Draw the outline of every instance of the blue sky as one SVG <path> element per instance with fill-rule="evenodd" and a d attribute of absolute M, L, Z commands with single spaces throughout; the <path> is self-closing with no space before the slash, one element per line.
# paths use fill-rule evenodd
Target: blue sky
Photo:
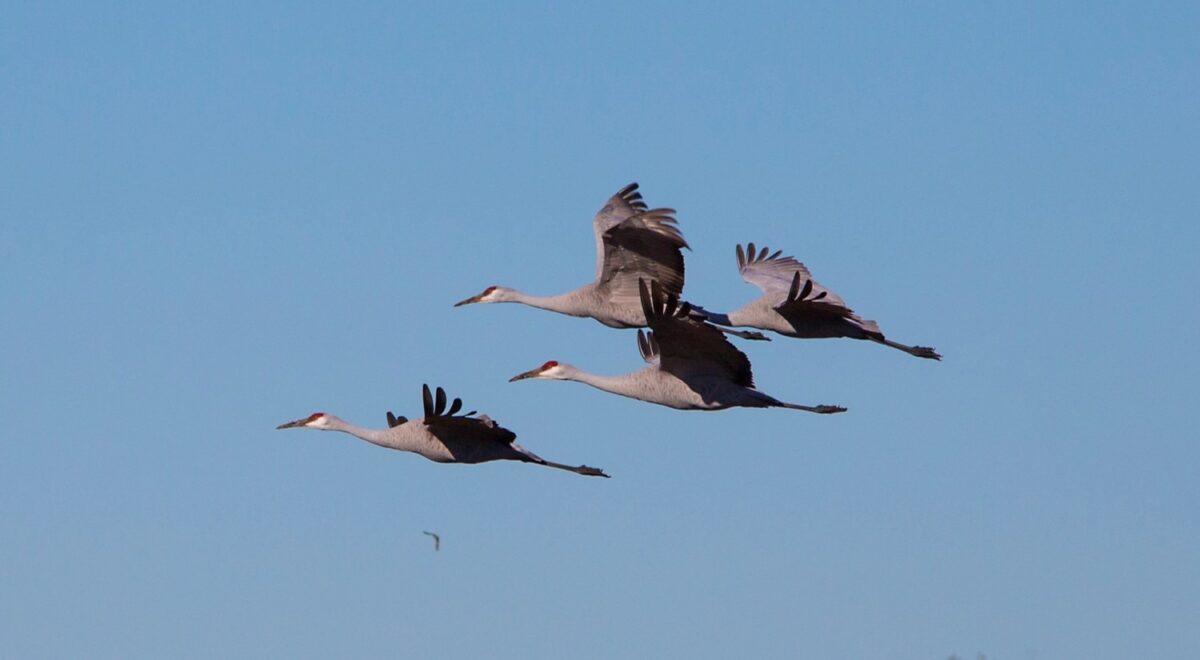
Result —
<path fill-rule="evenodd" d="M 1200 147 L 1200 11 L 1191 3 L 950 4 L 827 6 L 686 4 L 202 5 L 10 3 L 0 24 L 0 302 L 0 409 L 5 420 L 0 462 L 0 646 L 11 657 L 578 657 L 1061 658 L 1195 657 L 1200 654 L 1200 539 L 1195 403 Z M 518 306 L 450 307 L 492 283 L 550 295 L 584 284 L 594 273 L 590 217 L 610 193 L 636 179 L 652 206 L 674 206 L 689 244 L 686 297 L 715 310 L 737 306 L 758 292 L 738 279 L 732 246 L 750 240 L 788 251 L 895 340 L 936 346 L 947 358 L 938 364 L 854 340 L 746 344 L 760 388 L 787 401 L 845 404 L 850 412 L 828 418 L 778 409 L 685 413 L 603 394 L 579 384 L 506 380 L 551 358 L 607 374 L 640 368 L 634 334 Z M 553 460 L 602 466 L 614 477 L 603 481 L 522 465 L 442 466 L 336 435 L 273 428 L 318 409 L 382 427 L 386 409 L 416 417 L 421 383 L 439 384 L 517 432 L 523 445 Z M 444 549 L 434 554 L 422 529 L 440 532 Z"/>

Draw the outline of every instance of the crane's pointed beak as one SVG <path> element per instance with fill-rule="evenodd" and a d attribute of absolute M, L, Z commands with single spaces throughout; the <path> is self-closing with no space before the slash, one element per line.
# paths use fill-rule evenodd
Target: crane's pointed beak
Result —
<path fill-rule="evenodd" d="M 293 421 L 282 424 L 276 427 L 276 430 L 299 427 L 303 427 L 308 420 L 308 418 L 304 418 L 297 420 Z"/>
<path fill-rule="evenodd" d="M 457 307 L 465 305 L 479 302 L 484 294 L 479 294 L 460 301 L 454 304 L 454 307 Z"/>
<path fill-rule="evenodd" d="M 525 379 L 534 378 L 540 375 L 542 370 L 539 366 L 539 368 L 531 370 L 510 378 L 509 382 L 514 382 Z"/>

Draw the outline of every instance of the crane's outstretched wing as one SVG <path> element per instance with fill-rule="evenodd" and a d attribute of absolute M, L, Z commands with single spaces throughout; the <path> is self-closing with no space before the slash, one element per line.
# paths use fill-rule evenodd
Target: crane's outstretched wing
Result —
<path fill-rule="evenodd" d="M 598 272 L 603 263 L 604 247 L 600 237 L 606 232 L 635 214 L 647 211 L 647 206 L 638 190 L 638 184 L 634 182 L 629 184 L 610 197 L 594 217 L 593 226 L 597 241 L 597 252 Z"/>
<path fill-rule="evenodd" d="M 680 304 L 676 297 L 665 292 L 657 282 L 641 280 L 639 284 L 639 296 L 651 332 L 646 339 L 647 348 L 654 349 L 661 369 L 683 379 L 695 376 L 713 376 L 727 379 L 739 385 L 753 387 L 752 369 L 748 357 L 732 345 L 721 331 L 707 323 L 690 317 L 690 306 L 686 303 Z M 643 343 L 639 335 L 639 349 Z"/>
<path fill-rule="evenodd" d="M 751 242 L 743 253 L 742 246 L 738 245 L 738 269 L 742 274 L 742 278 L 760 289 L 776 308 L 784 305 L 805 304 L 807 312 L 831 314 L 835 316 L 852 316 L 853 312 L 839 296 L 816 282 L 807 268 L 793 257 L 780 257 L 780 249 L 771 254 L 769 246 L 757 251 Z M 806 294 L 800 297 L 798 290 L 806 290 Z M 799 280 L 799 289 L 793 285 Z"/>
<path fill-rule="evenodd" d="M 677 296 L 681 296 L 684 280 L 684 262 L 681 249 L 688 246 L 677 226 L 673 209 L 662 208 L 648 209 L 637 189 L 637 183 L 631 183 L 610 198 L 594 218 L 593 223 L 597 244 L 597 287 L 615 304 L 638 305 L 637 279 L 657 280 L 665 290 Z"/>
<path fill-rule="evenodd" d="M 837 298 L 826 290 L 817 291 L 818 286 L 812 279 L 802 279 L 801 272 L 796 272 L 788 291 L 782 301 L 775 305 L 775 309 L 786 317 L 800 315 L 811 318 L 818 317 L 837 317 L 851 319 L 861 325 L 874 322 L 864 321 L 858 317 Z M 829 300 L 831 296 L 838 301 L 833 303 Z"/>
<path fill-rule="evenodd" d="M 508 445 L 512 444 L 516 438 L 516 434 L 498 424 L 486 415 L 475 417 L 476 411 L 471 411 L 461 415 L 455 415 L 462 407 L 462 400 L 455 397 L 448 410 L 446 406 L 447 398 L 445 391 L 439 386 L 434 394 L 427 385 L 423 385 L 422 391 L 425 414 L 423 422 L 431 433 L 450 451 L 457 461 L 469 463 L 488 455 L 486 448 L 496 443 Z"/>
<path fill-rule="evenodd" d="M 462 407 L 462 402 L 460 398 L 455 398 L 451 404 L 449 410 L 446 409 L 447 397 L 446 393 L 440 386 L 436 388 L 436 397 L 431 392 L 427 384 L 424 384 L 422 390 L 424 414 L 425 418 L 440 417 L 444 416 L 451 417 L 455 415 Z M 475 414 L 476 410 L 463 414 L 464 418 Z"/>
<path fill-rule="evenodd" d="M 453 417 L 462 407 L 462 401 L 458 398 L 454 399 L 447 411 L 446 407 L 447 396 L 442 387 L 436 387 L 436 395 L 431 391 L 426 383 L 422 390 L 424 415 L 427 420 L 436 417 Z M 388 410 L 387 419 L 389 429 L 409 422 L 405 416 L 397 416 Z M 474 415 L 476 411 L 465 413 L 464 417 Z"/>
<path fill-rule="evenodd" d="M 427 385 L 423 385 L 423 401 L 427 416 L 422 420 L 427 430 L 443 445 L 453 458 L 454 462 L 471 464 L 501 459 L 523 461 L 570 471 L 581 475 L 608 477 L 602 470 L 584 465 L 570 466 L 548 461 L 515 443 L 516 433 L 503 427 L 486 415 L 475 417 L 476 411 L 454 415 L 461 407 L 461 400 L 456 398 L 445 413 L 446 394 L 439 386 L 434 395 Z"/>

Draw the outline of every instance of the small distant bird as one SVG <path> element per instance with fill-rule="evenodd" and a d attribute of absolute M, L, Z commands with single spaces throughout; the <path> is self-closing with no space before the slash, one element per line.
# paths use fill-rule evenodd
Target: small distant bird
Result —
<path fill-rule="evenodd" d="M 355 426 L 329 414 L 318 412 L 305 418 L 279 425 L 276 429 L 303 428 L 344 432 L 382 447 L 416 453 L 434 462 L 471 464 L 499 460 L 516 460 L 569 471 L 588 476 L 609 477 L 602 470 L 584 465 L 575 467 L 547 461 L 515 443 L 516 434 L 500 426 L 486 415 L 474 416 L 475 410 L 460 416 L 455 414 L 462 408 L 462 399 L 455 398 L 447 411 L 447 393 L 439 386 L 436 391 L 436 401 L 427 384 L 422 386 L 424 418 L 413 420 L 387 413 L 389 429 L 372 429 Z"/>
<path fill-rule="evenodd" d="M 438 534 L 427 531 L 423 531 L 423 534 L 427 535 L 433 538 L 435 551 L 440 551 L 440 538 Z"/>
<path fill-rule="evenodd" d="M 873 341 L 922 358 L 940 360 L 942 356 L 930 347 L 905 345 L 886 339 L 876 322 L 862 319 L 846 306 L 839 296 L 816 282 L 804 264 L 789 256 L 781 256 L 781 250 L 770 254 L 767 246 L 758 251 L 753 243 L 749 243 L 745 252 L 740 244 L 736 248 L 738 267 L 744 281 L 759 287 L 765 294 L 758 299 L 727 314 L 710 313 L 700 308 L 693 308 L 705 319 L 719 326 L 736 326 L 770 330 L 789 337 L 802 338 L 829 338 L 842 337 Z"/>
<path fill-rule="evenodd" d="M 844 412 L 845 408 L 830 405 L 808 406 L 783 402 L 755 389 L 749 359 L 728 341 L 716 327 L 692 317 L 689 304 L 680 306 L 676 297 L 666 292 L 655 282 L 640 281 L 639 296 L 651 333 L 638 332 L 639 351 L 650 367 L 619 376 L 599 376 L 553 360 L 537 368 L 513 377 L 509 382 L 532 378 L 579 381 L 607 392 L 683 410 L 718 410 L 733 407 L 781 407 L 825 414 Z"/>
<path fill-rule="evenodd" d="M 595 281 L 563 294 L 547 297 L 533 296 L 510 288 L 490 286 L 481 293 L 458 302 L 455 306 L 477 303 L 516 302 L 577 317 L 589 317 L 613 328 L 632 328 L 645 326 L 638 295 L 638 278 L 658 281 L 665 291 L 677 297 L 681 295 L 684 284 L 684 261 L 681 249 L 689 247 L 677 226 L 674 209 L 664 208 L 648 209 L 635 183 L 630 183 L 611 197 L 593 219 L 597 250 L 597 272 Z"/>

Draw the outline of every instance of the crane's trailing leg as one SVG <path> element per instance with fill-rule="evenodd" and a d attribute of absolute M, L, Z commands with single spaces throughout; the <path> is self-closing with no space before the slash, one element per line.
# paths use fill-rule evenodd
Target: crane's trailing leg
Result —
<path fill-rule="evenodd" d="M 510 447 L 517 451 L 521 460 L 538 465 L 569 471 L 578 474 L 586 476 L 597 476 L 607 478 L 610 477 L 600 469 L 584 465 L 576 466 L 571 466 L 546 460 L 515 443 Z"/>
<path fill-rule="evenodd" d="M 750 404 L 756 407 L 781 407 L 789 409 L 799 410 L 821 414 L 833 414 L 847 411 L 845 407 L 833 405 L 825 405 L 809 406 L 781 401 L 764 393 L 754 390 L 748 390 L 748 393 L 752 395 L 757 400 L 755 404 Z"/>
<path fill-rule="evenodd" d="M 600 469 L 584 465 L 578 466 L 571 466 L 547 461 L 543 461 L 539 464 L 549 467 L 565 470 L 587 476 L 595 476 L 609 478 L 611 477 L 605 473 Z"/>
<path fill-rule="evenodd" d="M 832 414 L 844 412 L 848 409 L 844 407 L 832 405 L 826 405 L 808 406 L 781 402 L 779 405 L 786 408 L 806 411 L 821 414 Z"/>
<path fill-rule="evenodd" d="M 918 346 L 910 346 L 891 341 L 881 337 L 879 338 L 871 338 L 872 340 L 882 344 L 905 352 L 917 357 L 941 361 L 942 357 L 936 350 L 930 347 Z"/>
<path fill-rule="evenodd" d="M 762 333 L 755 331 L 744 331 L 721 327 L 717 326 L 717 329 L 726 334 L 739 337 L 746 340 L 767 341 L 771 341 L 771 339 Z"/>

